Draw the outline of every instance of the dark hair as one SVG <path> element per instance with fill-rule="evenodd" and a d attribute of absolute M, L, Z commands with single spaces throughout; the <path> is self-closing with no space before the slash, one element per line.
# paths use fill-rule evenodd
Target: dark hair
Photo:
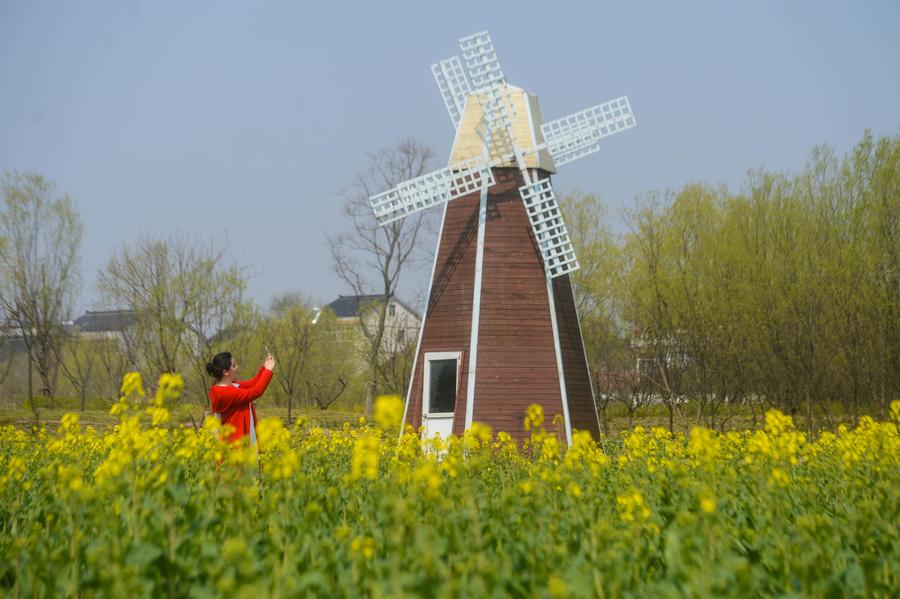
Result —
<path fill-rule="evenodd" d="M 211 362 L 207 363 L 206 368 L 208 374 L 218 380 L 222 378 L 224 371 L 230 369 L 232 365 L 232 354 L 229 352 L 220 352 L 214 356 Z"/>

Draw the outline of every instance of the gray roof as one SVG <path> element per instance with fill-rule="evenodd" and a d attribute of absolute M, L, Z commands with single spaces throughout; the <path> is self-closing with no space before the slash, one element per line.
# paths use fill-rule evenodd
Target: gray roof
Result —
<path fill-rule="evenodd" d="M 113 311 L 88 311 L 83 315 L 74 321 L 73 325 L 79 328 L 80 332 L 118 332 L 123 330 L 135 322 L 136 318 L 134 311 L 130 310 L 115 310 Z"/>
<path fill-rule="evenodd" d="M 349 318 L 358 316 L 360 306 L 368 302 L 377 301 L 381 301 L 385 295 L 365 295 L 345 296 L 341 295 L 335 300 L 325 307 L 331 309 L 338 318 Z M 394 297 L 392 300 L 399 304 L 412 314 L 419 318 L 418 313 L 404 302 Z"/>

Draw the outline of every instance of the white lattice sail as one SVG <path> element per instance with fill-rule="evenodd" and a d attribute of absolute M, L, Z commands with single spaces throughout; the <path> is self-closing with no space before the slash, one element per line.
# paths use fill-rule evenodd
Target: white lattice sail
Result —
<path fill-rule="evenodd" d="M 470 86 L 460 61 L 458 57 L 454 56 L 432 65 L 431 69 L 443 101 L 455 128 L 458 128 L 465 105 L 466 99 L 471 91 Z"/>
<path fill-rule="evenodd" d="M 451 155 L 451 166 L 417 177 L 369 199 L 379 225 L 383 225 L 462 196 L 483 190 L 495 183 L 492 167 L 520 169 L 524 184 L 519 189 L 548 277 L 559 277 L 580 268 L 549 177 L 533 181 L 532 172 L 554 173 L 557 167 L 597 151 L 603 138 L 636 126 L 636 120 L 626 96 L 542 124 L 537 97 L 507 83 L 489 32 L 483 31 L 459 39 L 461 59 L 455 56 L 432 64 L 431 69 L 447 111 L 457 131 Z"/>
<path fill-rule="evenodd" d="M 476 129 L 484 144 L 495 152 L 499 152 L 504 155 L 509 155 L 513 153 L 516 141 L 512 132 L 512 122 L 516 117 L 515 105 L 512 101 L 508 87 L 505 83 L 499 83 L 489 87 L 476 95 L 483 112 L 483 117 Z"/>
<path fill-rule="evenodd" d="M 544 177 L 529 185 L 525 185 L 519 188 L 520 194 L 524 202 L 529 219 L 544 262 L 547 275 L 553 278 L 569 273 L 579 268 L 578 261 L 549 179 Z"/>
<path fill-rule="evenodd" d="M 489 33 L 484 31 L 459 39 L 459 45 L 473 88 L 477 90 L 504 81 L 504 76 Z"/>
<path fill-rule="evenodd" d="M 384 225 L 415 213 L 493 185 L 495 181 L 490 165 L 481 160 L 469 160 L 428 173 L 406 181 L 389 190 L 373 196 L 369 200 L 378 224 Z"/>
<path fill-rule="evenodd" d="M 558 166 L 595 152 L 599 149 L 599 140 L 635 126 L 636 121 L 627 98 L 625 96 L 555 120 L 541 124 L 541 130 L 550 153 Z"/>

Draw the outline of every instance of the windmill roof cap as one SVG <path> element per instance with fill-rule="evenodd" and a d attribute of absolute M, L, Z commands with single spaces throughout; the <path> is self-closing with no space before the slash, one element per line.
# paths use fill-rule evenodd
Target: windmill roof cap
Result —
<path fill-rule="evenodd" d="M 515 160 L 509 157 L 512 153 L 512 143 L 525 152 L 525 163 L 528 168 L 539 168 L 551 173 L 556 173 L 556 168 L 550 153 L 545 149 L 534 152 L 533 147 L 544 143 L 544 138 L 540 128 L 543 123 L 538 97 L 519 87 L 509 84 L 499 86 L 502 106 L 500 112 L 506 116 L 495 120 L 496 125 L 490 142 L 490 161 L 502 160 L 500 166 L 517 167 Z M 489 91 L 482 89 L 470 93 L 466 100 L 462 115 L 451 150 L 450 164 L 483 157 L 484 141 L 479 131 L 485 112 L 483 107 L 488 100 Z M 505 124 L 502 119 L 508 117 L 514 139 L 510 140 Z"/>

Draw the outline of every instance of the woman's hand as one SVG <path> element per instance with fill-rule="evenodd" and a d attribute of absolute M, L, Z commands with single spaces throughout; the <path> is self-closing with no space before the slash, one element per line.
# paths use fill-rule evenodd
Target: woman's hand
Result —
<path fill-rule="evenodd" d="M 268 354 L 265 360 L 264 364 L 264 368 L 267 370 L 271 371 L 274 369 L 275 363 L 275 358 L 270 354 Z"/>

